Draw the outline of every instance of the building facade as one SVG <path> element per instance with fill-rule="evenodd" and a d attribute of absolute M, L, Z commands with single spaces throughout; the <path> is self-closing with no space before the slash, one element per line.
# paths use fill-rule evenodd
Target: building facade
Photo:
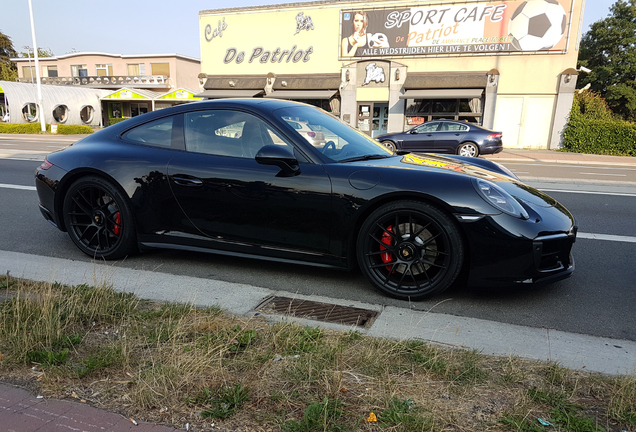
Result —
<path fill-rule="evenodd" d="M 166 107 L 199 99 L 193 95 L 200 92 L 199 83 L 200 63 L 198 59 L 176 54 L 130 55 L 84 52 L 39 59 L 40 77 L 43 89 L 44 118 L 47 123 L 58 124 L 84 124 L 92 126 L 105 126 L 121 120 Z M 0 102 L 3 106 L 2 110 L 10 112 L 10 122 L 39 122 L 36 94 L 30 87 L 35 86 L 36 76 L 34 60 L 29 58 L 10 59 L 17 64 L 19 77 L 17 85 L 6 84 L 0 92 Z M 84 95 L 97 95 L 98 100 L 88 104 Z"/>
<path fill-rule="evenodd" d="M 199 12 L 203 97 L 272 97 L 302 101 L 322 107 L 371 136 L 400 131 L 433 119 L 455 119 L 477 124 L 503 132 L 504 147 L 513 148 L 557 148 L 560 144 L 562 131 L 571 107 L 578 73 L 576 66 L 581 29 L 583 3 L 575 0 L 519 0 L 401 1 L 324 1 L 253 7 L 208 10 Z"/>

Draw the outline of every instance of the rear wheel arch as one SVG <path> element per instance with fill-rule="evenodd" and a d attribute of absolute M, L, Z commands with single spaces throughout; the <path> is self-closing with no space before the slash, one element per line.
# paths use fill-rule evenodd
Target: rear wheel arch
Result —
<path fill-rule="evenodd" d="M 77 176 L 65 191 L 64 198 L 62 202 L 62 218 L 70 238 L 81 251 L 94 258 L 111 259 L 119 259 L 138 251 L 136 222 L 129 198 L 119 185 L 115 182 L 102 176 L 89 175 Z"/>
<path fill-rule="evenodd" d="M 67 231 L 67 227 L 65 226 L 63 210 L 65 197 L 70 187 L 79 179 L 83 177 L 98 177 L 107 181 L 117 188 L 124 198 L 128 200 L 128 204 L 132 209 L 132 204 L 128 194 L 114 178 L 102 171 L 91 169 L 82 169 L 69 172 L 61 181 L 55 194 L 55 207 L 56 215 L 60 224 L 60 229 L 65 232 Z M 135 217 L 134 212 L 132 217 Z M 135 226 L 137 221 L 135 219 Z"/>

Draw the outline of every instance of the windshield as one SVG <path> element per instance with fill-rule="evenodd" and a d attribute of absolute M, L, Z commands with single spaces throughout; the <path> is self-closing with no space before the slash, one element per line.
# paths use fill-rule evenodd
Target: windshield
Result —
<path fill-rule="evenodd" d="M 316 108 L 304 106 L 285 108 L 274 111 L 275 115 L 279 116 L 292 130 L 320 151 L 333 162 L 346 162 L 358 160 L 364 160 L 388 157 L 392 156 L 392 152 L 384 146 L 367 136 L 326 113 Z"/>

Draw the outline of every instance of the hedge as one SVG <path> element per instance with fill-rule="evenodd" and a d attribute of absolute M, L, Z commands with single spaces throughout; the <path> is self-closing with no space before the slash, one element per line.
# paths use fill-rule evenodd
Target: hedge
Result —
<path fill-rule="evenodd" d="M 628 156 L 636 156 L 636 124 L 631 123 L 619 120 L 603 120 L 580 118 L 571 118 L 564 132 L 563 150 L 581 153 Z"/>
<path fill-rule="evenodd" d="M 0 123 L 0 133 L 21 134 L 37 134 L 41 133 L 41 126 L 39 122 L 35 123 Z M 50 125 L 48 123 L 46 127 L 47 132 L 50 131 Z"/>
<path fill-rule="evenodd" d="M 39 122 L 35 123 L 0 123 L 0 133 L 15 134 L 41 134 L 41 126 Z M 93 129 L 86 125 L 58 125 L 58 134 L 68 135 L 77 134 L 89 134 L 93 133 Z M 50 124 L 46 124 L 46 132 L 49 133 L 51 129 Z"/>
<path fill-rule="evenodd" d="M 69 135 L 76 134 L 89 134 L 93 133 L 93 129 L 89 126 L 85 125 L 58 125 L 57 132 L 59 134 Z"/>

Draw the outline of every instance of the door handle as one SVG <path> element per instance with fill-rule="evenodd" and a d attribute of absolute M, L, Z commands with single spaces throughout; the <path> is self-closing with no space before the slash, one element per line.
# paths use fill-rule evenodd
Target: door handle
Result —
<path fill-rule="evenodd" d="M 176 176 L 172 176 L 173 181 L 178 184 L 184 186 L 199 186 L 203 185 L 203 181 L 197 178 L 188 178 Z"/>

